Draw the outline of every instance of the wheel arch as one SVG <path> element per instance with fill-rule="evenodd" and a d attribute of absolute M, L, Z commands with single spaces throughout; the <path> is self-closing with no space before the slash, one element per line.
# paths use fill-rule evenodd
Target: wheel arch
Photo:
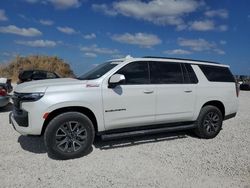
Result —
<path fill-rule="evenodd" d="M 79 112 L 85 115 L 90 119 L 93 124 L 95 131 L 96 134 L 98 131 L 98 125 L 97 120 L 95 115 L 89 108 L 77 106 L 70 106 L 68 107 L 64 107 L 56 109 L 49 113 L 44 122 L 42 128 L 41 135 L 43 135 L 50 121 L 55 117 L 60 114 L 67 112 Z"/>
<path fill-rule="evenodd" d="M 223 116 L 223 120 L 225 116 L 225 108 L 224 104 L 220 101 L 216 100 L 212 100 L 210 101 L 209 101 L 204 104 L 203 104 L 202 108 L 209 105 L 217 107 L 221 112 Z"/>

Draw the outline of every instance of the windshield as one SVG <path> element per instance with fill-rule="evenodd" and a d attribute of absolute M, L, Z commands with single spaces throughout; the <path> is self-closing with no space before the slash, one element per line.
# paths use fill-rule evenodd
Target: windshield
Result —
<path fill-rule="evenodd" d="M 83 80 L 90 80 L 100 78 L 102 76 L 117 65 L 118 65 L 118 62 L 108 62 L 101 64 L 92 69 L 86 73 L 79 77 L 78 78 L 78 79 Z"/>

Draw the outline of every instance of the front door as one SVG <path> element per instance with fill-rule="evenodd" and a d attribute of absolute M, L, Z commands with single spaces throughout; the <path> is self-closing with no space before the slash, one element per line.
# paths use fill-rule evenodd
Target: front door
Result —
<path fill-rule="evenodd" d="M 103 84 L 102 88 L 103 92 L 103 106 L 105 126 L 106 130 L 122 128 L 135 127 L 144 125 L 148 125 L 154 123 L 155 117 L 155 86 L 150 84 L 149 77 L 149 66 L 147 62 L 133 62 L 126 65 L 118 71 L 116 73 L 125 75 L 125 82 L 119 85 L 114 88 L 108 88 L 108 85 Z"/>

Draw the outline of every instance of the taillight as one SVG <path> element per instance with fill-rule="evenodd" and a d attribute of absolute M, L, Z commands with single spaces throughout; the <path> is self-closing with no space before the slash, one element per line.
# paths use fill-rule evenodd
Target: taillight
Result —
<path fill-rule="evenodd" d="M 6 90 L 2 88 L 0 90 L 0 96 L 6 96 L 7 94 Z"/>
<path fill-rule="evenodd" d="M 235 81 L 236 93 L 237 98 L 239 95 L 239 90 L 240 92 L 239 86 L 240 85 L 236 82 Z"/>

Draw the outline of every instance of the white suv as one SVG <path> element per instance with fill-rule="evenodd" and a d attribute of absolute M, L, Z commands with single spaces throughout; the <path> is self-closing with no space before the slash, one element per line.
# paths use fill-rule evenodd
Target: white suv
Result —
<path fill-rule="evenodd" d="M 76 79 L 60 79 L 36 81 L 21 84 L 16 87 L 13 97 L 14 109 L 10 116 L 10 121 L 17 132 L 26 135 L 44 135 L 45 144 L 49 152 L 58 158 L 65 159 L 74 158 L 86 154 L 91 147 L 95 136 L 100 135 L 105 139 L 143 134 L 177 130 L 194 129 L 198 136 L 202 138 L 214 138 L 221 130 L 223 120 L 235 117 L 238 107 L 238 90 L 233 76 L 229 70 L 229 66 L 205 61 L 151 57 L 137 58 L 128 57 L 124 59 L 112 60 L 98 66 Z"/>

